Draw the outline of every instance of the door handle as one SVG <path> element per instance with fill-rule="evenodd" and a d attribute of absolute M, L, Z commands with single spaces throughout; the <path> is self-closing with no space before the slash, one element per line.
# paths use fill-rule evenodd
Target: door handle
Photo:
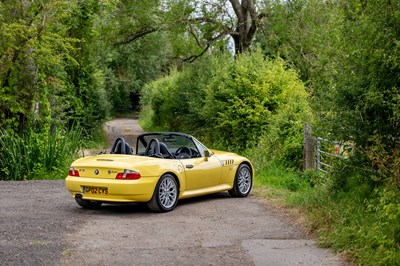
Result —
<path fill-rule="evenodd" d="M 190 165 L 186 165 L 186 168 L 191 169 L 194 167 L 193 165 L 189 164 Z"/>

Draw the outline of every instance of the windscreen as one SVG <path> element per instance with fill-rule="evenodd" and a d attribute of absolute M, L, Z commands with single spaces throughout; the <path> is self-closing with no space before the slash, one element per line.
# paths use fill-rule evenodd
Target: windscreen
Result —
<path fill-rule="evenodd" d="M 195 149 L 197 152 L 197 148 L 193 141 L 189 138 L 181 135 L 171 134 L 156 134 L 152 135 L 146 135 L 141 137 L 143 141 L 139 141 L 137 149 L 137 154 L 140 154 L 144 152 L 149 141 L 154 138 L 158 139 L 160 143 L 164 143 L 167 147 L 168 149 L 171 153 L 175 153 L 178 148 L 182 147 L 186 147 Z"/>

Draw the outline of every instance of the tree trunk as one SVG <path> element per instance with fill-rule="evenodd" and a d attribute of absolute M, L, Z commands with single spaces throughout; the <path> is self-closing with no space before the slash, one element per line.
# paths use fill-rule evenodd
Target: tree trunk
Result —
<path fill-rule="evenodd" d="M 264 13 L 256 14 L 255 0 L 243 0 L 240 4 L 239 0 L 229 0 L 233 8 L 238 20 L 237 21 L 236 31 L 230 34 L 233 39 L 235 46 L 235 54 L 237 54 L 249 51 L 251 44 L 258 27 L 259 20 L 267 15 Z"/>

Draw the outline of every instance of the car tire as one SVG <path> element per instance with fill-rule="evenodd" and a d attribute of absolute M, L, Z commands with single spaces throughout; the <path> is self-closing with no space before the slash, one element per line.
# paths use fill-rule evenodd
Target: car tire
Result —
<path fill-rule="evenodd" d="M 83 199 L 79 197 L 75 197 L 75 201 L 76 201 L 78 205 L 86 209 L 98 209 L 102 204 L 103 203 L 99 201 L 87 200 Z"/>
<path fill-rule="evenodd" d="M 178 197 L 179 193 L 178 184 L 174 176 L 168 174 L 164 174 L 159 180 L 154 191 L 153 195 L 151 199 L 147 204 L 150 210 L 154 212 L 167 212 L 173 210 L 176 206 L 178 201 Z"/>
<path fill-rule="evenodd" d="M 253 179 L 252 169 L 246 164 L 241 164 L 237 170 L 235 176 L 233 187 L 232 189 L 228 191 L 231 196 L 236 197 L 246 197 L 248 196 L 250 192 L 252 187 Z"/>

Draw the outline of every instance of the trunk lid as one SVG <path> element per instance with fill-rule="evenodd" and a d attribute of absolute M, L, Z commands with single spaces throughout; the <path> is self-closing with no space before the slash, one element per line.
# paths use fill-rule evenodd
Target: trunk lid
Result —
<path fill-rule="evenodd" d="M 135 172 L 135 165 L 140 164 L 149 159 L 148 157 L 137 156 L 127 155 L 102 155 L 86 157 L 77 160 L 71 165 L 75 170 L 79 171 L 79 177 L 86 177 L 108 179 L 115 179 L 118 173 L 122 173 L 125 169 L 134 170 Z"/>

